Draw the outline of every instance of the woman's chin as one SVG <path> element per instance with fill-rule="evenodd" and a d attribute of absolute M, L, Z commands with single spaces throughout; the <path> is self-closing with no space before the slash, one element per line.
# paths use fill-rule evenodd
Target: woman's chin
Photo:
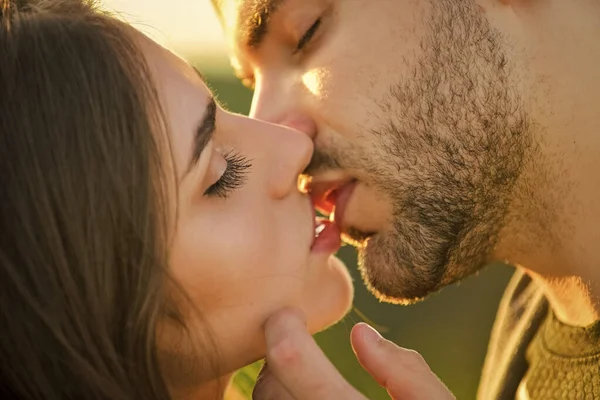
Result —
<path fill-rule="evenodd" d="M 264 357 L 266 353 L 266 344 L 264 338 L 264 324 L 270 316 L 284 308 L 299 308 L 304 312 L 307 322 L 307 329 L 311 335 L 321 331 L 340 321 L 351 310 L 354 292 L 351 276 L 342 261 L 333 256 L 318 260 L 312 259 L 304 277 L 305 281 L 294 287 L 298 280 L 288 280 L 289 287 L 279 285 L 272 289 L 277 291 L 277 297 L 268 296 L 269 302 L 265 300 L 257 305 L 245 304 L 240 307 L 226 309 L 211 321 L 212 330 L 217 341 L 223 341 L 218 344 L 222 364 L 222 371 L 233 371 Z M 286 302 L 276 302 L 286 295 L 290 295 Z"/>
<path fill-rule="evenodd" d="M 305 310 L 308 324 L 308 328 L 311 334 L 319 332 L 337 323 L 347 315 L 352 307 L 354 292 L 354 288 L 352 279 L 346 267 L 340 259 L 332 255 L 327 260 L 327 265 L 322 266 L 324 274 L 315 289 L 312 289 L 310 299 Z"/>

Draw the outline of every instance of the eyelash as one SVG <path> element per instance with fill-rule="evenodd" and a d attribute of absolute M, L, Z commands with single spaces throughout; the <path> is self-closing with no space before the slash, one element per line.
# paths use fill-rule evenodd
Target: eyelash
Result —
<path fill-rule="evenodd" d="M 322 21 L 321 17 L 319 17 L 304 34 L 298 43 L 295 50 L 294 49 L 294 54 L 295 54 L 303 50 L 305 47 L 310 41 L 318 30 L 321 25 Z"/>
<path fill-rule="evenodd" d="M 230 151 L 223 155 L 227 163 L 225 171 L 218 180 L 207 189 L 204 193 L 205 196 L 212 197 L 227 198 L 234 190 L 238 189 L 244 185 L 246 181 L 248 172 L 252 165 L 249 159 L 238 153 Z"/>

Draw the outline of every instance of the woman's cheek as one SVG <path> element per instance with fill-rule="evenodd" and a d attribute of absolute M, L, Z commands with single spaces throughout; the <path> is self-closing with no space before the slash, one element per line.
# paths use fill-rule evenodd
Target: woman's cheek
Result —
<path fill-rule="evenodd" d="M 224 293 L 234 286 L 251 284 L 262 276 L 275 272 L 269 262 L 269 244 L 273 239 L 262 229 L 258 229 L 249 221 L 233 217 L 220 223 L 211 223 L 211 218 L 205 219 L 202 226 L 191 226 L 183 232 L 176 248 L 173 253 L 173 259 L 174 273 L 179 281 L 190 287 L 198 296 L 205 292 L 213 299 L 212 292 L 218 291 Z"/>

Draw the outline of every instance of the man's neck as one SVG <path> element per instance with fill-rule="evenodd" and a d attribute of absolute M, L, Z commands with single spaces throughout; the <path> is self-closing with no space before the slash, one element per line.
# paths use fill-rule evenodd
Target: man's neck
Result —
<path fill-rule="evenodd" d="M 514 58 L 523 61 L 522 70 L 531 72 L 531 76 L 524 80 L 526 101 L 533 128 L 534 138 L 530 157 L 516 186 L 508 222 L 502 234 L 503 240 L 498 249 L 498 258 L 521 266 L 542 286 L 556 316 L 564 323 L 577 326 L 586 326 L 600 319 L 600 252 L 598 246 L 600 234 L 597 224 L 600 214 L 600 187 L 596 172 L 600 166 L 598 155 L 600 151 L 600 123 L 599 108 L 600 73 L 597 66 L 600 61 L 600 49 L 596 39 L 599 33 L 597 19 L 600 14 L 599 3 L 592 1 L 574 2 L 573 6 L 561 7 L 551 2 L 506 1 L 518 17 L 521 30 L 512 29 L 517 38 L 523 36 L 523 48 L 516 46 Z M 556 29 L 557 23 L 563 23 L 561 32 Z"/>
<path fill-rule="evenodd" d="M 527 271 L 528 274 L 544 289 L 546 296 L 555 315 L 562 322 L 569 325 L 585 327 L 590 325 L 600 319 L 600 281 L 591 282 L 587 281 L 580 277 L 575 276 L 553 277 L 546 276 Z"/>

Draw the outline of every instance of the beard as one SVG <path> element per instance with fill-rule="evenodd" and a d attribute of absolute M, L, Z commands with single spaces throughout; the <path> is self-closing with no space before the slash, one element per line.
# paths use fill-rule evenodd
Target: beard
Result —
<path fill-rule="evenodd" d="M 369 179 L 367 183 L 392 201 L 393 215 L 389 226 L 364 240 L 363 233 L 350 231 L 349 235 L 363 241 L 359 247 L 359 267 L 366 285 L 382 301 L 404 304 L 414 302 L 439 289 L 479 270 L 492 256 L 511 205 L 515 186 L 533 153 L 533 137 L 529 118 L 523 110 L 520 98 L 510 81 L 511 74 L 499 32 L 495 31 L 470 1 L 434 0 L 425 21 L 427 32 L 421 43 L 421 52 L 414 65 L 410 77 L 392 85 L 386 97 L 377 101 L 387 118 L 372 126 L 370 147 L 361 148 L 355 147 L 317 148 L 309 170 L 327 167 L 360 171 Z"/>

